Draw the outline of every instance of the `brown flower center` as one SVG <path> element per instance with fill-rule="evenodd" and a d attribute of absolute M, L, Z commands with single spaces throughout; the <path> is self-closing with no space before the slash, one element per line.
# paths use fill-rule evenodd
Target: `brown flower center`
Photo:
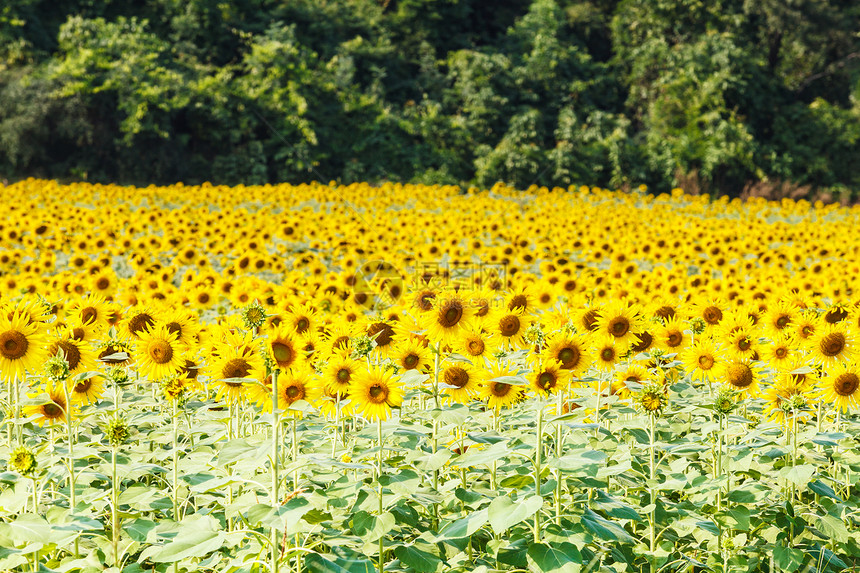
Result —
<path fill-rule="evenodd" d="M 392 338 L 394 335 L 394 329 L 386 323 L 378 322 L 370 325 L 368 329 L 368 336 L 375 339 L 378 347 L 386 347 L 392 342 Z"/>
<path fill-rule="evenodd" d="M 844 334 L 839 332 L 833 332 L 824 336 L 819 345 L 819 348 L 822 354 L 828 357 L 834 357 L 839 355 L 844 349 L 846 345 L 846 340 Z"/>
<path fill-rule="evenodd" d="M 702 314 L 702 318 L 710 325 L 715 325 L 719 323 L 723 317 L 723 313 L 718 307 L 714 306 L 709 306 L 703 310 Z"/>
<path fill-rule="evenodd" d="M 110 285 L 110 282 L 108 278 L 104 277 L 100 277 L 96 282 L 95 285 L 98 291 L 99 290 L 103 290 L 107 289 Z"/>
<path fill-rule="evenodd" d="M 417 366 L 419 361 L 419 357 L 415 354 L 408 354 L 403 360 L 403 364 L 406 369 L 413 369 Z"/>
<path fill-rule="evenodd" d="M 785 328 L 789 325 L 791 321 L 791 317 L 788 315 L 780 315 L 775 322 L 775 326 L 780 330 Z"/>
<path fill-rule="evenodd" d="M 746 351 L 750 349 L 752 345 L 752 343 L 749 337 L 744 337 L 739 340 L 737 344 L 739 349 L 742 351 Z"/>
<path fill-rule="evenodd" d="M 750 367 L 742 363 L 731 363 L 726 370 L 726 378 L 729 384 L 740 389 L 744 389 L 750 386 L 753 382 L 753 373 Z"/>
<path fill-rule="evenodd" d="M 165 364 L 171 361 L 173 354 L 173 350 L 170 344 L 164 340 L 156 340 L 151 342 L 148 349 L 150 358 L 157 364 Z"/>
<path fill-rule="evenodd" d="M 74 392 L 81 394 L 85 393 L 91 388 L 92 384 L 90 379 L 86 379 L 76 384 L 74 388 Z"/>
<path fill-rule="evenodd" d="M 310 322 L 307 318 L 301 317 L 296 323 L 296 331 L 299 333 L 303 333 L 308 330 Z"/>
<path fill-rule="evenodd" d="M 293 356 L 293 350 L 287 343 L 277 341 L 272 343 L 271 347 L 272 349 L 272 353 L 279 366 L 283 368 L 288 366 L 292 362 Z"/>
<path fill-rule="evenodd" d="M 57 419 L 62 416 L 63 410 L 58 404 L 51 402 L 53 403 L 44 404 L 42 407 L 42 411 L 44 415 L 47 419 Z"/>
<path fill-rule="evenodd" d="M 466 386 L 469 381 L 469 376 L 465 369 L 455 366 L 446 369 L 444 376 L 444 382 L 449 385 L 459 388 Z"/>
<path fill-rule="evenodd" d="M 387 389 L 383 385 L 379 384 L 374 384 L 369 388 L 368 393 L 369 397 L 373 402 L 378 404 L 386 401 L 387 397 Z"/>
<path fill-rule="evenodd" d="M 526 296 L 522 294 L 518 294 L 513 297 L 510 302 L 508 306 L 508 310 L 512 310 L 519 307 L 523 308 L 527 308 L 528 301 Z"/>
<path fill-rule="evenodd" d="M 348 347 L 349 341 L 349 336 L 341 336 L 333 341 L 332 346 L 335 349 L 344 349 Z"/>
<path fill-rule="evenodd" d="M 697 360 L 700 370 L 707 370 L 711 369 L 714 365 L 715 361 L 713 357 L 709 355 L 700 355 Z"/>
<path fill-rule="evenodd" d="M 825 316 L 825 321 L 831 324 L 834 324 L 842 321 L 847 318 L 849 314 L 847 310 L 840 308 L 835 308 L 827 312 Z"/>
<path fill-rule="evenodd" d="M 179 338 L 182 336 L 182 327 L 178 322 L 174 321 L 166 324 L 165 327 L 168 332 L 174 334 Z"/>
<path fill-rule="evenodd" d="M 81 310 L 81 319 L 84 325 L 89 324 L 96 321 L 98 317 L 98 312 L 96 308 L 92 307 L 86 307 Z"/>
<path fill-rule="evenodd" d="M 491 387 L 491 391 L 493 395 L 500 398 L 506 396 L 510 391 L 512 386 L 508 384 L 500 382 L 495 382 Z"/>
<path fill-rule="evenodd" d="M 476 340 L 470 340 L 467 344 L 467 349 L 470 355 L 475 356 L 479 356 L 483 354 L 485 350 L 485 344 L 482 340 L 478 339 Z"/>
<path fill-rule="evenodd" d="M 597 328 L 597 324 L 599 319 L 597 311 L 595 309 L 591 309 L 585 312 L 582 318 L 582 323 L 585 328 L 590 331 L 595 331 Z"/>
<path fill-rule="evenodd" d="M 565 346 L 557 353 L 557 358 L 561 363 L 563 369 L 573 369 L 579 362 L 582 354 L 578 348 L 571 346 Z"/>
<path fill-rule="evenodd" d="M 489 312 L 489 301 L 485 299 L 474 301 L 475 305 L 478 309 L 475 316 L 482 317 L 486 316 Z"/>
<path fill-rule="evenodd" d="M 74 371 L 80 363 L 81 359 L 80 349 L 74 344 L 66 340 L 62 340 L 52 344 L 49 350 L 49 355 L 53 356 L 57 355 L 60 350 L 62 350 L 69 367 L 69 371 Z"/>
<path fill-rule="evenodd" d="M 602 360 L 608 362 L 614 360 L 616 355 L 614 348 L 608 347 L 604 347 L 600 352 L 600 356 Z"/>
<path fill-rule="evenodd" d="M 29 346 L 29 342 L 24 334 L 15 330 L 0 333 L 0 355 L 4 358 L 10 360 L 15 360 L 23 357 L 26 353 Z"/>
<path fill-rule="evenodd" d="M 514 315 L 506 315 L 499 321 L 499 326 L 502 336 L 509 337 L 516 335 L 519 332 L 521 324 L 519 318 Z"/>
<path fill-rule="evenodd" d="M 538 384 L 541 388 L 545 390 L 549 390 L 555 387 L 557 380 L 556 376 L 550 372 L 544 372 L 540 374 L 538 380 Z"/>
<path fill-rule="evenodd" d="M 616 337 L 622 337 L 629 331 L 630 325 L 629 321 L 624 317 L 614 317 L 609 323 L 609 330 L 612 335 Z"/>
<path fill-rule="evenodd" d="M 462 304 L 458 301 L 447 301 L 440 310 L 438 317 L 438 323 L 445 328 L 453 328 L 459 323 L 463 316 L 463 311 Z"/>
<path fill-rule="evenodd" d="M 632 350 L 635 352 L 643 352 L 649 348 L 650 348 L 653 342 L 653 337 L 650 333 L 642 331 L 638 335 L 639 339 L 638 343 L 632 346 Z"/>
<path fill-rule="evenodd" d="M 833 387 L 834 391 L 840 396 L 852 396 L 857 390 L 860 385 L 860 378 L 855 374 L 851 372 L 847 372 L 840 375 L 834 380 Z"/>
<path fill-rule="evenodd" d="M 150 328 L 156 323 L 153 317 L 146 313 L 142 313 L 137 315 L 136 315 L 129 320 L 129 330 L 132 334 L 137 335 Z"/>
<path fill-rule="evenodd" d="M 340 368 L 337 373 L 336 376 L 339 382 L 344 383 L 348 382 L 351 377 L 351 370 L 344 368 Z"/>
<path fill-rule="evenodd" d="M 248 377 L 251 368 L 249 363 L 245 360 L 241 358 L 234 358 L 227 362 L 222 369 L 222 375 L 224 379 L 235 378 L 243 378 Z"/>
<path fill-rule="evenodd" d="M 300 400 L 304 395 L 303 388 L 296 385 L 292 385 L 286 388 L 285 393 L 286 397 L 292 401 Z"/>
<path fill-rule="evenodd" d="M 785 358 L 788 354 L 789 353 L 788 348 L 784 347 L 777 347 L 774 353 L 775 357 L 776 357 L 780 359 Z"/>
<path fill-rule="evenodd" d="M 674 331 L 668 334 L 667 341 L 667 346 L 674 348 L 680 345 L 683 339 L 682 333 L 678 331 Z"/>

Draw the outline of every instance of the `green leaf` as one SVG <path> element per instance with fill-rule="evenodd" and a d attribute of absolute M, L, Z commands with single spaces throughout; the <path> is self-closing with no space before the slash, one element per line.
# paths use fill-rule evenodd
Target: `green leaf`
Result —
<path fill-rule="evenodd" d="M 818 517 L 818 527 L 821 531 L 821 532 L 839 542 L 846 543 L 850 536 L 843 520 L 828 514 Z"/>
<path fill-rule="evenodd" d="M 823 496 L 838 500 L 840 499 L 836 494 L 832 487 L 825 483 L 819 479 L 811 481 L 808 485 L 809 489 L 815 493 Z"/>
<path fill-rule="evenodd" d="M 514 501 L 508 496 L 501 496 L 494 499 L 490 504 L 488 508 L 488 520 L 493 530 L 499 535 L 503 534 L 506 530 L 528 518 L 538 511 L 543 506 L 543 499 L 539 496 L 533 495 L 520 500 Z"/>
<path fill-rule="evenodd" d="M 365 511 L 359 511 L 353 516 L 352 523 L 352 527 L 354 531 L 364 542 L 369 543 L 376 541 L 388 533 L 396 525 L 396 519 L 392 513 L 386 512 L 378 516 L 373 515 Z"/>
<path fill-rule="evenodd" d="M 816 470 L 815 466 L 806 464 L 793 467 L 788 467 L 780 469 L 780 475 L 794 484 L 799 487 L 806 487 L 809 480 Z"/>
<path fill-rule="evenodd" d="M 438 556 L 413 544 L 414 545 L 400 545 L 394 549 L 394 553 L 400 561 L 411 569 L 423 573 L 432 573 L 436 571 L 438 567 L 442 562 Z"/>
<path fill-rule="evenodd" d="M 805 555 L 804 552 L 798 549 L 790 548 L 778 544 L 774 546 L 773 554 L 774 558 L 774 564 L 778 567 L 780 571 L 787 573 L 792 573 L 798 569 L 803 563 Z"/>
<path fill-rule="evenodd" d="M 436 541 L 440 541 L 448 539 L 457 539 L 469 537 L 481 528 L 488 521 L 488 508 L 471 513 L 465 517 L 449 523 L 443 527 L 436 537 Z"/>
<path fill-rule="evenodd" d="M 304 560 L 306 566 L 311 573 L 375 573 L 377 567 L 370 560 L 358 558 L 349 558 L 337 557 L 329 555 L 325 556 L 313 553 L 309 553 Z"/>
<path fill-rule="evenodd" d="M 220 549 L 224 542 L 225 532 L 215 531 L 198 530 L 187 528 L 179 533 L 175 538 L 161 547 L 150 559 L 155 562 L 170 563 L 193 557 L 203 557 L 209 553 Z"/>
<path fill-rule="evenodd" d="M 136 519 L 122 525 L 123 530 L 128 534 L 131 539 L 139 543 L 146 543 L 150 532 L 157 526 L 156 522 L 146 519 Z"/>
<path fill-rule="evenodd" d="M 627 543 L 634 543 L 634 539 L 619 525 L 610 521 L 587 509 L 581 519 L 584 526 L 593 534 L 607 541 Z"/>
<path fill-rule="evenodd" d="M 576 573 L 581 570 L 582 558 L 577 547 L 570 543 L 564 542 L 556 548 L 544 543 L 534 543 L 528 548 L 527 555 L 530 570 L 545 573 Z"/>

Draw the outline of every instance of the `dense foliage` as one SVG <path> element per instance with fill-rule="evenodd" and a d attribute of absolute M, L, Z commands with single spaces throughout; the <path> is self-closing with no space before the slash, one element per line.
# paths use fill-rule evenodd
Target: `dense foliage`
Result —
<path fill-rule="evenodd" d="M 860 164 L 852 159 L 860 132 L 860 5 L 850 0 L 713 0 L 496 0 L 290 0 L 95 2 L 80 0 L 9 0 L 0 9 L 0 174 L 9 180 L 29 176 L 145 184 L 180 181 L 227 184 L 336 179 L 343 182 L 388 180 L 490 186 L 498 179 L 521 187 L 589 182 L 618 188 L 643 182 L 660 191 L 682 184 L 711 192 L 737 194 L 759 180 L 839 193 L 860 187 Z"/>

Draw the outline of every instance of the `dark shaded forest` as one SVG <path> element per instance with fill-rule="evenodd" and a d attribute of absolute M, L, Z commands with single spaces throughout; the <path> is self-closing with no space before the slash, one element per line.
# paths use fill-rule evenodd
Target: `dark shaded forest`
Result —
<path fill-rule="evenodd" d="M 224 184 L 309 181 L 394 181 L 489 186 L 500 180 L 520 187 L 582 184 L 624 188 L 644 183 L 657 192 L 681 185 L 689 190 L 719 194 L 822 194 L 845 198 L 860 190 L 860 4 L 853 0 L 390 0 L 149 0 L 138 2 L 79 0 L 7 0 L 0 9 L 0 179 L 14 180 L 30 176 L 142 185 L 177 182 Z"/>

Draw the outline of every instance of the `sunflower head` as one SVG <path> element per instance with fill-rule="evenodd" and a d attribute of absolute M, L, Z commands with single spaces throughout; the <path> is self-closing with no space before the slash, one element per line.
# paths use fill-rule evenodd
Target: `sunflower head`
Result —
<path fill-rule="evenodd" d="M 636 402 L 642 410 L 650 414 L 656 415 L 660 415 L 665 407 L 668 405 L 668 396 L 665 388 L 663 384 L 651 382 L 645 385 L 636 397 Z"/>
<path fill-rule="evenodd" d="M 44 365 L 46 377 L 53 383 L 61 383 L 68 379 L 70 375 L 69 367 L 69 363 L 63 355 L 58 353 L 57 355 L 53 356 L 46 360 Z"/>
<path fill-rule="evenodd" d="M 729 387 L 725 386 L 720 388 L 711 408 L 717 413 L 724 416 L 729 414 L 737 407 L 738 403 L 736 399 L 737 393 Z"/>
<path fill-rule="evenodd" d="M 128 423 L 122 418 L 117 416 L 110 419 L 106 425 L 104 430 L 105 436 L 108 442 L 112 447 L 117 448 L 121 446 L 127 442 L 130 436 L 130 429 Z"/>
<path fill-rule="evenodd" d="M 26 477 L 33 475 L 37 468 L 37 462 L 34 453 L 28 448 L 22 445 L 15 449 L 11 454 L 9 459 L 8 468 Z"/>
<path fill-rule="evenodd" d="M 246 329 L 255 331 L 266 321 L 267 315 L 264 307 L 255 299 L 252 303 L 246 306 L 241 310 L 240 315 L 244 324 Z"/>

